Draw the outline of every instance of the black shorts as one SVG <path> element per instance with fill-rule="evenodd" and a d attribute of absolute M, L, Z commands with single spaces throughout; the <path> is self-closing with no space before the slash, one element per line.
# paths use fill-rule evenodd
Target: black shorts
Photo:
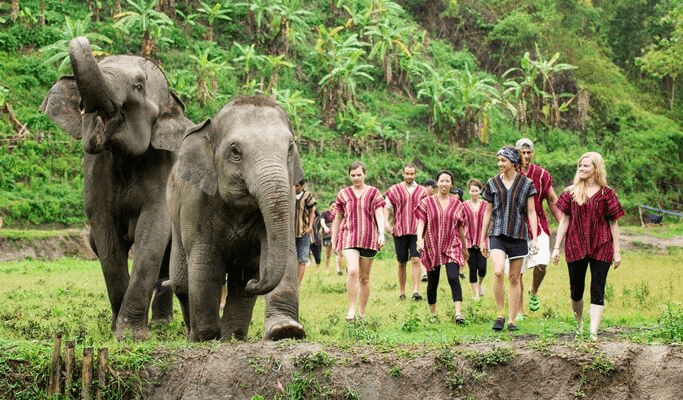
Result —
<path fill-rule="evenodd" d="M 356 250 L 358 251 L 361 258 L 366 258 L 370 259 L 375 257 L 377 253 L 377 250 L 362 248 L 355 247 L 353 248 L 348 248 L 346 249 Z"/>
<path fill-rule="evenodd" d="M 405 235 L 403 236 L 394 236 L 395 252 L 396 250 L 397 259 L 399 263 L 406 263 L 411 258 L 420 257 L 420 254 L 416 247 L 417 235 Z"/>
<path fill-rule="evenodd" d="M 529 253 L 528 242 L 526 239 L 518 239 L 503 235 L 499 236 L 489 236 L 489 246 L 490 250 L 501 250 L 507 255 L 509 259 L 523 258 Z"/>

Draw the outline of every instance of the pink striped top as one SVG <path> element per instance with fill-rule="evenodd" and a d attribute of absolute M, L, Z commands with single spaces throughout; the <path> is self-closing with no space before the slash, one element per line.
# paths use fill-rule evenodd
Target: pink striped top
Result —
<path fill-rule="evenodd" d="M 480 243 L 481 239 L 481 234 L 483 227 L 483 219 L 489 204 L 488 202 L 482 200 L 480 201 L 478 210 L 475 212 L 473 208 L 473 204 L 471 200 L 468 200 L 463 203 L 463 211 L 466 221 L 468 229 L 465 232 L 465 236 L 467 240 L 467 248 L 471 248 L 476 245 L 481 248 L 487 247 L 488 238 L 485 239 L 485 243 Z"/>
<path fill-rule="evenodd" d="M 464 262 L 463 249 L 459 232 L 460 227 L 466 232 L 467 228 L 463 210 L 464 204 L 454 196 L 450 196 L 448 205 L 443 209 L 437 196 L 433 195 L 422 200 L 417 210 L 417 218 L 424 222 L 424 247 L 421 260 L 426 269 L 430 271 L 439 265 L 444 265 L 448 262 L 455 262 L 462 266 Z"/>
<path fill-rule="evenodd" d="M 417 221 L 415 217 L 415 212 L 420 203 L 423 198 L 427 197 L 427 193 L 424 187 L 420 185 L 416 185 L 415 189 L 410 194 L 406 186 L 403 182 L 392 186 L 384 193 L 393 207 L 394 221 L 392 236 L 416 235 Z"/>
<path fill-rule="evenodd" d="M 550 235 L 550 231 L 547 218 L 543 206 L 543 201 L 549 197 L 553 182 L 552 177 L 548 171 L 538 165 L 531 163 L 526 173 L 522 172 L 522 175 L 524 175 L 531 179 L 538 194 L 534 198 L 534 204 L 537 217 L 538 234 L 544 232 L 548 235 Z M 529 221 L 527 221 L 527 228 L 529 233 L 529 237 L 532 237 L 530 229 Z"/>
<path fill-rule="evenodd" d="M 337 235 L 341 234 L 341 248 L 359 248 L 375 250 L 379 250 L 377 222 L 375 218 L 375 214 L 376 210 L 385 207 L 385 201 L 378 189 L 372 186 L 366 185 L 366 190 L 357 198 L 351 186 L 340 190 L 336 200 L 336 206 L 337 212 L 341 214 L 340 231 Z"/>

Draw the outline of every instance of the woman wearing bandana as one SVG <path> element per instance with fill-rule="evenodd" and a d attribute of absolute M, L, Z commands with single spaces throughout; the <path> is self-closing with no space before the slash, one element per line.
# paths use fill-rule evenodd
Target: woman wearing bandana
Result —
<path fill-rule="evenodd" d="M 493 280 L 493 289 L 497 312 L 497 316 L 492 329 L 498 331 L 503 330 L 505 321 L 504 312 L 505 295 L 504 278 L 505 260 L 509 258 L 509 297 L 508 330 L 513 331 L 518 329 L 515 323 L 515 313 L 519 308 L 521 300 L 520 278 L 523 259 L 528 253 L 537 251 L 537 221 L 533 197 L 537 192 L 531 180 L 519 173 L 520 155 L 519 150 L 511 146 L 506 146 L 497 152 L 498 168 L 501 173 L 487 181 L 481 197 L 490 204 L 484 216 L 480 242 L 484 242 L 488 234 L 489 247 L 482 250 L 483 255 L 491 258 L 494 273 Z M 532 243 L 529 249 L 528 239 L 527 220 L 531 229 Z"/>

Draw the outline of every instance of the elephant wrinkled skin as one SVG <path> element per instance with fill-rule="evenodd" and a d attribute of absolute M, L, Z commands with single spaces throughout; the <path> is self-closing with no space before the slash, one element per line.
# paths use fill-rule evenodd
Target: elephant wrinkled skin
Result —
<path fill-rule="evenodd" d="M 178 161 L 170 175 L 167 187 L 169 209 L 173 224 L 170 268 L 171 284 L 180 301 L 190 340 L 228 339 L 233 336 L 242 339 L 246 337 L 257 295 L 266 294 L 264 340 L 306 337 L 303 327 L 298 321 L 298 285 L 296 273 L 297 266 L 294 233 L 294 184 L 304 177 L 288 117 L 279 105 L 271 99 L 256 96 L 237 98 L 229 103 L 213 118 L 188 130 L 180 147 Z M 220 313 L 221 290 L 227 279 L 227 297 L 222 317 Z"/>
<path fill-rule="evenodd" d="M 84 205 L 90 228 L 90 243 L 101 264 L 112 310 L 112 328 L 120 340 L 129 328 L 137 340 L 149 337 L 148 318 L 150 303 L 156 284 L 168 275 L 168 260 L 170 253 L 171 222 L 167 212 L 165 186 L 184 132 L 192 123 L 184 115 L 184 105 L 169 90 L 164 74 L 155 64 L 140 57 L 122 55 L 106 57 L 98 63 L 93 56 L 87 38 L 75 38 L 70 44 L 69 52 L 74 75 L 61 78 L 46 95 L 41 108 L 51 119 L 77 139 L 82 139 L 84 148 Z M 152 308 L 152 319 L 164 321 L 172 318 L 172 292 L 159 286 Z M 128 269 L 128 254 L 132 244 L 136 244 L 132 274 Z"/>

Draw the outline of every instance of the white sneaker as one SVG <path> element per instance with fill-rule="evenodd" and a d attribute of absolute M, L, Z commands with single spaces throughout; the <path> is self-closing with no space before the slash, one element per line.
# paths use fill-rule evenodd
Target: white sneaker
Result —
<path fill-rule="evenodd" d="M 484 296 L 485 293 L 485 289 L 482 287 L 480 287 L 479 292 L 479 296 Z"/>

